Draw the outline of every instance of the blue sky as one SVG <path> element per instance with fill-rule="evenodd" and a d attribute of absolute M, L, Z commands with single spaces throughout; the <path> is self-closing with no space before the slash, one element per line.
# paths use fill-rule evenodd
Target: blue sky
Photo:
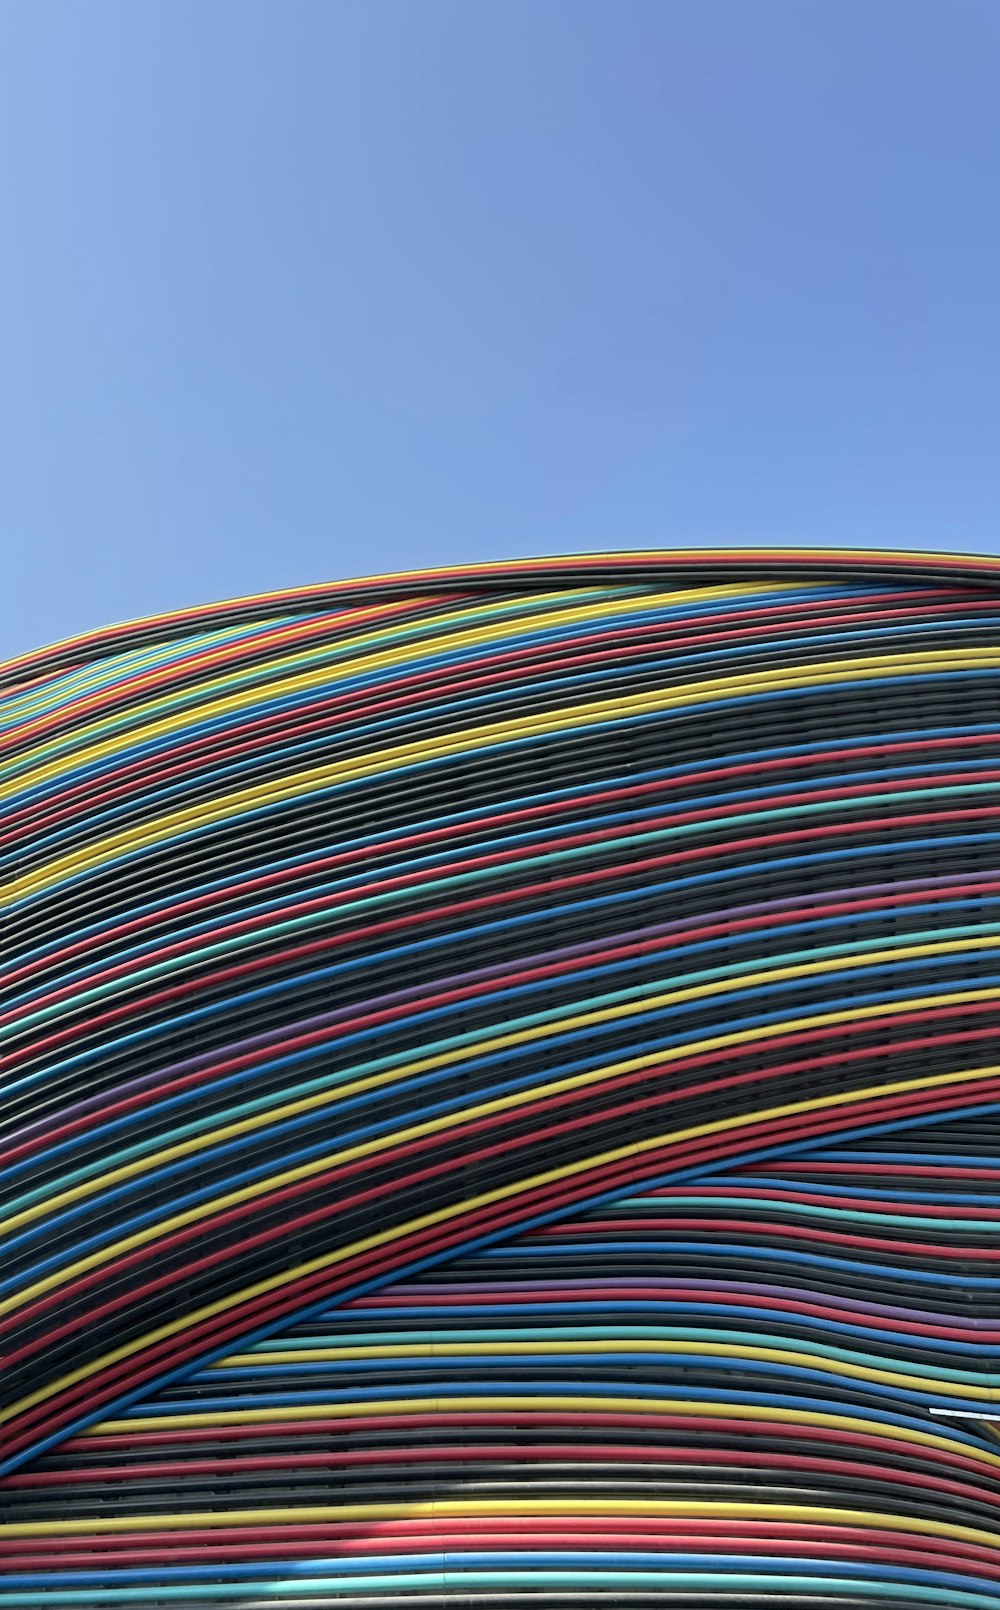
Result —
<path fill-rule="evenodd" d="M 229 595 L 373 571 L 513 555 L 637 546 L 786 543 L 1000 550 L 1000 4 L 995 0 L 137 0 L 9 0 L 0 10 L 0 655 L 118 619 Z"/>

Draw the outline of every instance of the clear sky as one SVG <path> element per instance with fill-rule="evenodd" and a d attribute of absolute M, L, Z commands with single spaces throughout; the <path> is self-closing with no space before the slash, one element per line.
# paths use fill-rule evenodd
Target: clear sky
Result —
<path fill-rule="evenodd" d="M 120 618 L 241 593 L 381 570 L 531 553 L 700 544 L 878 545 L 1000 551 L 1000 0 L 161 0 L 4 0 L 0 23 L 0 655 Z"/>

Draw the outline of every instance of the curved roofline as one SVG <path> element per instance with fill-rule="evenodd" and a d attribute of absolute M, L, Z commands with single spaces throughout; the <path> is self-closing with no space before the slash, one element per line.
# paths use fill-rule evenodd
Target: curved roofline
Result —
<path fill-rule="evenodd" d="M 551 589 L 625 579 L 641 583 L 680 582 L 690 585 L 759 580 L 880 581 L 948 584 L 1000 592 L 1000 557 L 901 550 L 760 548 L 627 551 L 530 558 L 354 578 L 236 598 L 115 624 L 51 644 L 0 664 L 0 688 L 26 684 L 41 677 L 82 667 L 108 654 L 127 651 L 184 633 L 337 605 L 347 607 L 380 604 L 441 588 L 456 594 L 508 593 L 535 587 L 541 579 Z"/>

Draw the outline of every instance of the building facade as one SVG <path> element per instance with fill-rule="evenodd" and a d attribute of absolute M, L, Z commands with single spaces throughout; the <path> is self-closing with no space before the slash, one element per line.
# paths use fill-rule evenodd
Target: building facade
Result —
<path fill-rule="evenodd" d="M 457 1606 L 1000 1606 L 1000 1440 L 993 1430 L 1000 1318 L 1000 562 L 904 554 L 625 554 L 432 572 L 254 598 L 99 632 L 0 667 L 0 847 L 5 885 L 0 1044 L 3 1606 Z"/>

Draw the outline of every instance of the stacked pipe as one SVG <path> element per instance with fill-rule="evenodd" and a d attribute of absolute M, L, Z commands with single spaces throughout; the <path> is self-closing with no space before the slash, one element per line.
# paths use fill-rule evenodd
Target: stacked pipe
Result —
<path fill-rule="evenodd" d="M 257 599 L 100 633 L 9 665 L 0 716 L 4 935 L 0 1345 L 4 1352 L 2 1605 L 515 1603 L 1000 1605 L 999 1446 L 983 1420 L 996 1398 L 998 1155 L 1000 567 L 875 556 L 638 556 L 427 575 Z"/>

